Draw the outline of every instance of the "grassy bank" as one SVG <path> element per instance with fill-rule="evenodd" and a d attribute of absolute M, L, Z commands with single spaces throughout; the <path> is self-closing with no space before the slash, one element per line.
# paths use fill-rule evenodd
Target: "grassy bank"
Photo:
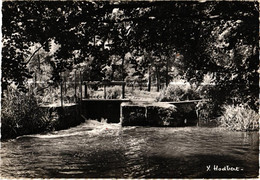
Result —
<path fill-rule="evenodd" d="M 3 139 L 16 137 L 20 135 L 37 133 L 49 130 L 48 129 L 49 121 L 47 112 L 40 108 L 36 98 L 31 94 L 27 93 L 19 92 L 15 90 L 9 90 L 9 92 L 4 94 L 2 98 L 1 115 L 1 138 Z"/>

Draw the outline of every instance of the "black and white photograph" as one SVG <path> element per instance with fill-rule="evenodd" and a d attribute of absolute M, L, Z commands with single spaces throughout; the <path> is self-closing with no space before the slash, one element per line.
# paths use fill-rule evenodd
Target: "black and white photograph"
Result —
<path fill-rule="evenodd" d="M 103 1 L 92 0 L 78 1 L 4 0 L 1 4 L 1 120 L 0 179 L 139 179 L 196 179 L 259 178 L 259 17 L 259 1 L 209 1 L 205 0 L 181 1 L 160 1 L 156 0 L 144 1 L 117 0 Z"/>

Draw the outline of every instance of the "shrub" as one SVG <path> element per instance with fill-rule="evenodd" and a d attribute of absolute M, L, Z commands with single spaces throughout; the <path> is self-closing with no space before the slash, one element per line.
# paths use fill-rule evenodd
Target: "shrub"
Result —
<path fill-rule="evenodd" d="M 159 101 L 165 102 L 168 101 L 181 101 L 190 100 L 199 99 L 200 97 L 198 92 L 197 91 L 196 87 L 193 85 L 188 84 L 180 85 L 170 84 L 167 88 L 162 90 L 158 98 L 156 99 Z"/>
<path fill-rule="evenodd" d="M 2 138 L 10 138 L 26 134 L 37 133 L 43 130 L 47 126 L 48 122 L 47 113 L 42 110 L 39 106 L 36 99 L 33 94 L 19 92 L 13 89 L 2 98 L 1 121 L 2 127 L 1 125 L 1 130 Z"/>
<path fill-rule="evenodd" d="M 199 122 L 199 126 L 218 126 L 219 124 L 217 118 L 221 115 L 218 110 L 218 105 L 217 105 L 211 100 L 203 100 L 205 101 L 198 102 L 196 106 L 196 111 Z"/>
<path fill-rule="evenodd" d="M 114 87 L 106 87 L 106 99 L 120 99 L 122 93 L 121 92 L 121 87 L 117 86 L 112 86 Z M 101 89 L 96 91 L 92 89 L 88 90 L 88 92 L 89 98 L 93 98 L 102 99 L 104 98 L 104 92 L 103 88 L 99 88 Z"/>
<path fill-rule="evenodd" d="M 220 120 L 221 126 L 226 128 L 230 130 L 239 131 L 245 131 L 254 130 L 258 130 L 259 128 L 258 119 L 259 121 L 259 115 L 247 105 L 243 104 L 239 105 L 224 105 L 223 107 L 224 111 L 222 117 L 221 115 Z"/>
<path fill-rule="evenodd" d="M 98 90 L 95 90 L 91 88 L 89 89 L 88 90 L 88 98 L 100 99 L 104 98 L 104 93 L 102 89 Z"/>
<path fill-rule="evenodd" d="M 121 96 L 121 88 L 117 86 L 113 86 L 115 87 L 108 87 L 106 90 L 106 98 L 109 99 L 119 99 Z"/>

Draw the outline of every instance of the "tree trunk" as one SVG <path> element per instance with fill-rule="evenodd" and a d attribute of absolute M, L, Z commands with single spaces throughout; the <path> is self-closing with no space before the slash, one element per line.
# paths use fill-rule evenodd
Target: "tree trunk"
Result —
<path fill-rule="evenodd" d="M 125 58 L 125 54 L 123 54 L 122 57 L 121 71 L 122 75 L 121 73 L 122 77 L 122 81 L 125 81 L 124 72 L 124 63 L 125 59 L 123 58 Z M 126 98 L 125 97 L 125 85 L 123 85 L 122 88 L 122 99 Z"/>
<path fill-rule="evenodd" d="M 168 75 L 169 71 L 168 73 L 169 69 L 169 60 L 167 56 L 166 58 L 167 62 L 166 60 L 167 64 L 166 62 L 166 87 L 168 87 L 169 81 L 169 76 Z"/>
<path fill-rule="evenodd" d="M 67 88 L 66 79 L 64 79 L 64 93 L 65 97 L 67 93 Z"/>
<path fill-rule="evenodd" d="M 60 98 L 61 102 L 61 107 L 63 107 L 63 83 L 61 79 L 60 86 L 60 96 L 61 100 Z"/>
<path fill-rule="evenodd" d="M 82 92 L 82 74 L 80 70 L 80 103 L 82 100 L 83 95 Z"/>
<path fill-rule="evenodd" d="M 75 103 L 77 103 L 77 90 L 76 77 L 76 71 L 75 69 L 74 80 L 74 93 Z"/>
<path fill-rule="evenodd" d="M 160 77 L 158 67 L 156 67 L 156 80 L 157 88 L 157 92 L 159 92 L 160 88 Z"/>
<path fill-rule="evenodd" d="M 152 91 L 151 90 L 151 76 L 150 67 L 148 67 L 148 92 Z"/>
<path fill-rule="evenodd" d="M 124 63 L 125 59 L 124 58 L 125 54 L 123 54 L 122 57 L 121 72 L 122 81 L 124 81 Z"/>

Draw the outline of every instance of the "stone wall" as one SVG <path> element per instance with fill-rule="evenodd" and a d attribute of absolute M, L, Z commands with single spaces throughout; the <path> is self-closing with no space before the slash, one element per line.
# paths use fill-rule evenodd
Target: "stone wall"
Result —
<path fill-rule="evenodd" d="M 124 115 L 122 117 L 122 126 L 144 126 L 148 125 L 147 119 L 146 116 L 146 108 L 143 106 L 133 105 L 129 106 L 122 105 L 121 108 L 122 113 L 120 114 Z"/>
<path fill-rule="evenodd" d="M 83 117 L 81 117 L 79 106 L 80 105 L 73 104 L 75 105 L 66 106 L 60 107 L 62 106 L 50 107 L 41 107 L 46 111 L 48 111 L 48 115 L 49 123 L 48 127 L 45 129 L 52 130 L 57 130 L 66 129 L 70 127 L 76 126 L 85 121 Z"/>
<path fill-rule="evenodd" d="M 166 102 L 150 103 L 138 103 L 123 103 L 121 106 L 121 118 L 122 126 L 157 126 L 155 127 L 164 126 L 174 127 L 187 126 L 193 126 L 197 124 L 197 118 L 195 110 L 195 103 L 175 104 L 171 104 Z"/>

